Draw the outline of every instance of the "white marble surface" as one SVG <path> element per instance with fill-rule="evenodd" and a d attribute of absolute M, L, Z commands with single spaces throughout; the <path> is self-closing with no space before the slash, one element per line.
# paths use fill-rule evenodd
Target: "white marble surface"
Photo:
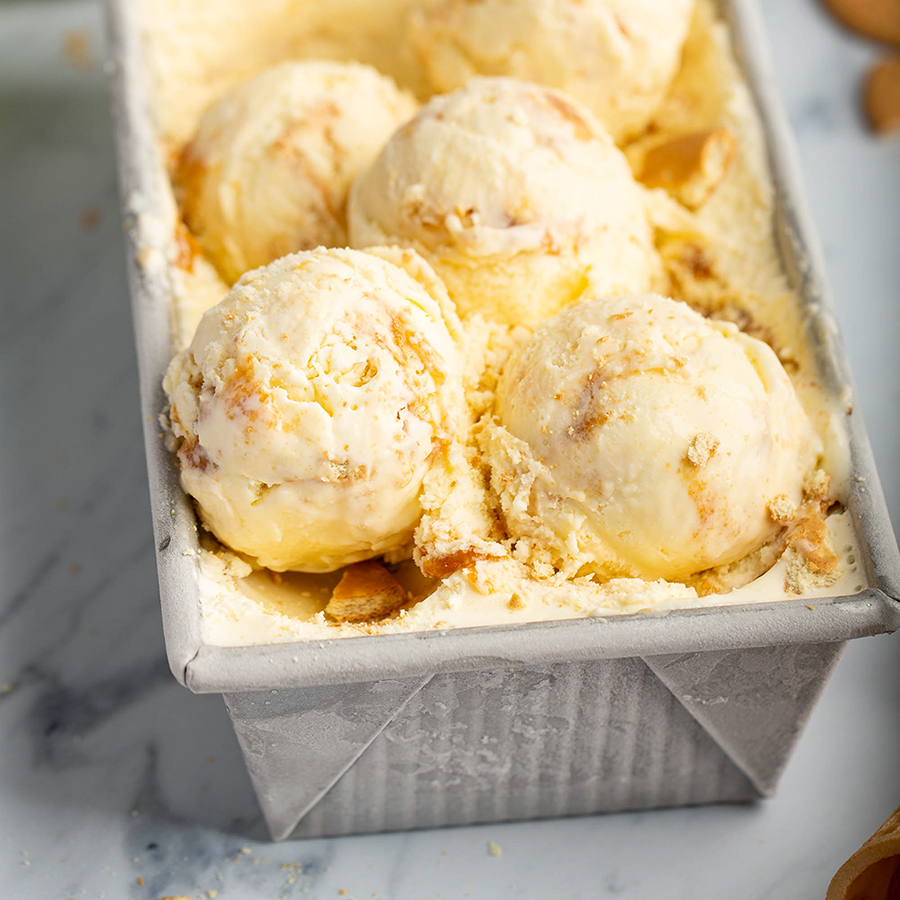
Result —
<path fill-rule="evenodd" d="M 755 806 L 694 809 L 269 846 L 221 699 L 194 696 L 176 685 L 166 668 L 160 624 L 106 90 L 99 66 L 79 67 L 62 50 L 66 34 L 83 30 L 97 59 L 103 26 L 98 2 L 0 3 L 0 686 L 0 897 L 156 899 L 167 895 L 232 898 L 377 897 L 385 900 L 620 897 L 629 900 L 744 900 L 821 898 L 835 869 L 900 801 L 900 638 L 876 637 L 852 645 L 809 725 L 775 799 Z M 858 84 L 875 48 L 838 30 L 812 0 L 765 0 L 778 77 L 796 133 L 858 386 L 894 519 L 900 521 L 900 200 L 900 140 L 878 141 L 866 134 L 857 108 Z M 503 848 L 502 856 L 488 854 L 489 840 Z"/>

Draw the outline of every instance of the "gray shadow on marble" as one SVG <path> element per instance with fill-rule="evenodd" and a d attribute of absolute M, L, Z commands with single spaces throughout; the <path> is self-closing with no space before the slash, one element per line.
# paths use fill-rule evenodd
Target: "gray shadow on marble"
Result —
<path fill-rule="evenodd" d="M 165 856 L 167 846 L 218 845 L 227 853 L 243 838 L 265 836 L 258 809 L 221 697 L 196 697 L 177 685 L 167 669 L 161 628 L 131 326 L 106 87 L 99 73 L 84 82 L 21 92 L 0 90 L 0 491 L 0 733 L 13 742 L 17 778 L 3 787 L 28 807 L 82 807 L 125 820 L 124 839 L 131 850 Z"/>

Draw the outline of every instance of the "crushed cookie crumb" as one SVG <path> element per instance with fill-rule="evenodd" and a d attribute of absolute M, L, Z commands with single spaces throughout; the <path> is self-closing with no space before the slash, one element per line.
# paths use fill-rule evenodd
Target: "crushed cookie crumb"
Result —
<path fill-rule="evenodd" d="M 64 36 L 61 49 L 66 60 L 74 67 L 84 71 L 90 71 L 94 66 L 95 62 L 91 46 L 91 36 L 89 32 L 83 29 L 69 30 Z"/>
<path fill-rule="evenodd" d="M 101 219 L 101 211 L 95 206 L 89 206 L 82 214 L 79 221 L 79 225 L 82 230 L 88 232 L 92 232 L 99 226 Z"/>
<path fill-rule="evenodd" d="M 805 478 L 803 485 L 803 491 L 804 495 L 812 499 L 826 499 L 830 488 L 830 476 L 822 469 L 817 469 Z"/>
<path fill-rule="evenodd" d="M 769 516 L 776 524 L 786 525 L 797 515 L 797 506 L 790 498 L 782 494 L 771 499 L 768 503 L 766 508 Z"/>
<path fill-rule="evenodd" d="M 507 607 L 512 610 L 520 610 L 524 609 L 528 606 L 523 599 L 517 594 L 513 593 L 509 598 L 507 602 Z"/>
<path fill-rule="evenodd" d="M 785 555 L 787 566 L 785 574 L 784 587 L 787 592 L 800 596 L 813 588 L 827 586 L 834 583 L 841 571 L 840 561 L 832 548 L 826 524 L 821 515 L 811 515 L 801 519 L 789 533 L 786 538 L 787 550 Z"/>
<path fill-rule="evenodd" d="M 812 572 L 818 574 L 829 574 L 836 570 L 839 564 L 839 559 L 829 545 L 827 529 L 824 521 L 818 517 L 808 517 L 800 521 L 788 537 L 788 543 L 801 555 Z"/>
<path fill-rule="evenodd" d="M 409 598 L 405 589 L 380 562 L 369 560 L 348 566 L 334 591 L 325 611 L 326 617 L 336 622 L 360 623 L 389 615 L 405 604 Z"/>
<path fill-rule="evenodd" d="M 701 432 L 694 437 L 691 442 L 686 453 L 686 457 L 689 463 L 694 466 L 699 468 L 705 466 L 716 451 L 720 445 L 720 441 L 712 435 L 706 432 Z"/>
<path fill-rule="evenodd" d="M 503 851 L 502 847 L 494 841 L 489 841 L 487 844 L 487 851 L 490 856 L 494 857 L 498 857 L 502 855 Z"/>

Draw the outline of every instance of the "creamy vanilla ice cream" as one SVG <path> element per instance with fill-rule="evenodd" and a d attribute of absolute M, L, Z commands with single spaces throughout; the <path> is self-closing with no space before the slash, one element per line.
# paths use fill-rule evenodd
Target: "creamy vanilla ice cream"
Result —
<path fill-rule="evenodd" d="M 444 92 L 458 88 L 476 75 L 505 75 L 559 87 L 587 105 L 613 135 L 620 140 L 641 131 L 650 121 L 678 68 L 695 0 L 478 0 L 441 0 L 413 9 L 410 24 L 410 42 L 416 58 L 427 73 L 434 91 Z"/>
<path fill-rule="evenodd" d="M 433 264 L 463 316 L 478 312 L 499 321 L 535 323 L 576 299 L 590 286 L 603 294 L 648 290 L 660 272 L 641 195 L 624 156 L 586 108 L 554 89 L 506 78 L 478 78 L 451 94 L 435 97 L 391 138 L 372 166 L 357 179 L 350 194 L 348 213 L 351 245 L 358 247 L 395 243 L 415 248 Z"/>
<path fill-rule="evenodd" d="M 345 209 L 347 191 L 358 172 L 370 164 L 393 131 L 415 113 L 416 102 L 376 69 L 355 63 L 306 61 L 281 63 L 232 88 L 203 114 L 195 135 L 182 154 L 177 174 L 185 221 L 223 277 L 231 284 L 245 271 L 266 264 L 287 253 L 321 246 L 346 246 Z"/>
<path fill-rule="evenodd" d="M 802 303 L 776 241 L 774 192 L 760 119 L 718 10 L 710 0 L 665 4 L 625 3 L 600 39 L 589 24 L 618 7 L 612 3 L 519 2 L 520 19 L 501 25 L 514 6 L 488 0 L 458 6 L 444 0 L 347 0 L 327 5 L 305 0 L 223 0 L 215 4 L 151 0 L 147 44 L 160 146 L 179 182 L 161 212 L 130 196 L 146 277 L 165 276 L 172 292 L 173 349 L 180 351 L 165 382 L 183 482 L 207 528 L 184 552 L 196 559 L 204 641 L 216 645 L 254 644 L 668 610 L 855 593 L 864 581 L 850 513 L 836 508 L 848 492 L 847 394 L 824 382 Z M 227 274 L 189 208 L 201 196 L 229 249 L 281 229 L 317 229 L 339 205 L 323 187 L 336 169 L 333 141 L 346 125 L 369 147 L 349 202 L 345 238 L 373 250 L 303 253 L 244 276 L 224 303 L 197 323 L 249 261 Z M 473 72 L 524 74 L 469 51 L 476 45 L 507 47 L 511 61 L 539 68 L 530 79 L 564 85 L 568 92 L 507 77 L 479 77 L 415 112 L 411 99 L 378 139 L 366 137 L 396 87 L 351 60 L 366 62 L 424 101 L 435 88 L 436 73 L 456 50 Z M 298 102 L 251 95 L 251 85 L 284 59 L 284 71 L 355 72 L 357 91 L 337 104 L 339 126 L 332 127 L 314 77 L 290 77 Z M 619 66 L 612 106 L 630 115 L 662 81 L 646 127 L 621 124 L 578 89 L 583 75 L 602 95 L 605 39 Z M 208 168 L 192 155 L 216 109 L 223 125 L 208 128 L 204 154 L 224 161 Z M 647 38 L 657 24 L 678 48 L 672 78 L 662 39 Z M 232 135 L 239 152 L 224 162 Z"/>
<path fill-rule="evenodd" d="M 492 469 L 491 483 L 498 496 L 510 536 L 549 554 L 551 563 L 568 571 L 674 580 L 740 559 L 770 539 L 795 513 L 802 500 L 804 479 L 815 469 L 820 445 L 779 360 L 767 345 L 742 333 L 732 324 L 707 320 L 680 303 L 655 295 L 589 299 L 567 309 L 540 328 L 507 365 L 497 390 L 496 423 L 485 430 L 484 441 Z"/>
<path fill-rule="evenodd" d="M 421 512 L 418 494 L 438 447 L 455 433 L 461 399 L 458 323 L 443 286 L 413 252 L 389 249 L 367 252 L 320 249 L 287 256 L 246 274 L 221 303 L 205 314 L 190 347 L 173 360 L 166 378 L 172 430 L 178 439 L 182 483 L 208 528 L 231 548 L 274 570 L 324 572 L 377 555 L 407 557 Z"/>

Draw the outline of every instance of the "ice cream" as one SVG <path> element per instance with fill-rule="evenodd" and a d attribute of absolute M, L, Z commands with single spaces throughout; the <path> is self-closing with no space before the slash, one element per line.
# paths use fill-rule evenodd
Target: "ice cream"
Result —
<path fill-rule="evenodd" d="M 177 175 L 185 221 L 223 277 L 232 284 L 242 273 L 293 251 L 346 244 L 345 209 L 347 191 L 358 172 L 370 164 L 393 131 L 415 113 L 416 102 L 373 68 L 353 63 L 308 61 L 281 63 L 236 86 L 205 112 L 195 135 L 182 154 Z"/>
<path fill-rule="evenodd" d="M 521 541 L 516 554 L 544 556 L 546 562 L 568 572 L 674 580 L 740 559 L 774 536 L 800 507 L 804 480 L 816 466 L 820 445 L 778 359 L 767 345 L 740 332 L 733 324 L 707 320 L 681 303 L 655 295 L 589 299 L 569 308 L 544 325 L 511 360 L 498 386 L 495 422 L 484 429 L 483 442 L 492 470 L 491 481 L 512 539 Z"/>
<path fill-rule="evenodd" d="M 226 545 L 271 569 L 324 572 L 380 554 L 397 559 L 410 555 L 412 534 L 421 514 L 419 496 L 423 480 L 441 443 L 450 440 L 457 426 L 461 396 L 458 323 L 444 289 L 424 262 L 411 252 L 385 248 L 368 252 L 320 249 L 287 256 L 246 274 L 221 303 L 204 315 L 191 346 L 173 360 L 166 378 L 172 430 L 178 440 L 182 486 L 194 499 L 204 524 Z"/>
<path fill-rule="evenodd" d="M 351 191 L 348 212 L 351 245 L 358 247 L 394 243 L 415 248 L 433 264 L 463 316 L 479 312 L 499 321 L 535 323 L 577 299 L 590 286 L 602 293 L 640 292 L 654 287 L 659 267 L 641 195 L 623 155 L 587 109 L 556 90 L 508 78 L 478 78 L 451 94 L 436 97 L 392 137 L 372 166 L 357 179 Z"/>
<path fill-rule="evenodd" d="M 861 590 L 860 555 L 849 512 L 834 512 L 833 502 L 847 500 L 846 398 L 824 378 L 807 306 L 784 269 L 764 132 L 720 14 L 709 0 L 697 0 L 675 73 L 646 130 L 618 149 L 586 105 L 557 90 L 504 77 L 479 78 L 454 94 L 434 98 L 393 135 L 360 171 L 347 224 L 355 244 L 400 243 L 404 266 L 441 310 L 446 329 L 413 323 L 441 361 L 412 379 L 393 355 L 379 370 L 387 379 L 373 390 L 323 368 L 310 348 L 337 334 L 332 352 L 356 372 L 355 353 L 374 360 L 348 310 L 349 297 L 364 282 L 362 310 L 385 278 L 347 275 L 340 255 L 325 254 L 339 278 L 319 276 L 288 316 L 246 303 L 278 362 L 248 366 L 252 389 L 228 412 L 227 392 L 242 396 L 236 324 L 215 311 L 167 381 L 185 481 L 202 521 L 222 538 L 214 542 L 204 530 L 183 552 L 195 555 L 205 642 L 229 645 L 464 627 L 849 594 Z M 429 72 L 417 71 L 401 30 L 413 5 L 432 12 L 419 22 L 430 28 L 452 7 L 443 0 L 348 0 L 339 4 L 268 0 L 251 9 L 243 0 L 197 6 L 150 0 L 157 20 L 148 43 L 160 140 L 170 159 L 182 159 L 180 199 L 193 176 L 183 142 L 197 133 L 203 111 L 274 62 L 288 58 L 362 60 L 425 99 Z M 656 372 L 632 359 L 600 394 L 622 415 L 606 424 L 580 416 L 576 374 L 547 369 L 539 351 L 549 316 L 567 320 L 583 298 L 650 291 L 683 301 L 674 320 L 654 321 L 644 337 L 664 364 Z M 209 264 L 210 252 L 176 221 L 183 210 L 169 202 L 141 259 L 148 275 L 163 275 L 172 297 L 175 350 L 187 346 L 198 318 L 228 290 Z M 522 3 L 514 7 L 550 15 L 530 45 L 555 67 L 549 47 L 572 21 L 590 22 L 592 3 Z M 288 265 L 264 277 L 264 293 L 293 292 L 297 274 Z M 283 215 L 279 186 L 260 200 L 258 223 Z M 628 345 L 628 321 L 606 308 L 609 342 Z M 250 197 L 260 179 L 247 153 L 233 171 Z M 369 128 L 368 109 L 354 97 L 341 106 L 357 131 Z M 222 228 L 223 240 L 259 232 L 234 215 Z M 458 16 L 506 14 L 498 3 L 474 1 Z M 324 383 L 340 414 L 325 419 L 314 391 Z M 246 111 L 258 137 L 269 98 L 260 98 Z M 392 274 L 396 303 L 420 302 Z M 633 396 L 649 411 L 629 422 L 623 408 Z M 286 68 L 358 70 L 336 63 L 291 63 Z M 412 419 L 405 430 L 384 412 L 391 403 Z M 302 390 L 280 391 L 284 371 L 295 372 Z M 354 411 L 340 406 L 350 389 L 366 400 Z M 643 5 L 627 4 L 618 23 L 643 14 Z M 415 251 L 428 258 L 450 290 L 447 294 Z M 770 351 L 746 335 L 765 340 L 789 373 L 793 389 Z M 506 40 L 472 30 L 461 41 Z M 535 53 L 519 46 L 512 56 L 539 62 Z M 600 324 L 586 321 L 572 347 Z M 323 125 L 311 143 L 321 148 L 329 137 Z M 688 307 L 742 329 L 697 318 Z M 460 325 L 447 305 L 449 294 L 464 317 Z M 288 433 L 301 414 L 313 425 Z M 307 483 L 292 480 L 297 469 L 313 473 Z M 659 23 L 677 11 L 660 3 Z M 655 78 L 657 56 L 640 71 Z M 636 96 L 624 78 L 619 99 Z M 821 456 L 807 416 L 823 440 Z"/>
<path fill-rule="evenodd" d="M 458 88 L 475 75 L 506 75 L 559 87 L 586 104 L 618 140 L 640 132 L 650 120 L 678 68 L 694 4 L 693 0 L 472 0 L 441 0 L 435 5 L 415 9 L 411 17 L 410 40 L 415 57 L 428 74 L 434 91 L 443 92 Z"/>

